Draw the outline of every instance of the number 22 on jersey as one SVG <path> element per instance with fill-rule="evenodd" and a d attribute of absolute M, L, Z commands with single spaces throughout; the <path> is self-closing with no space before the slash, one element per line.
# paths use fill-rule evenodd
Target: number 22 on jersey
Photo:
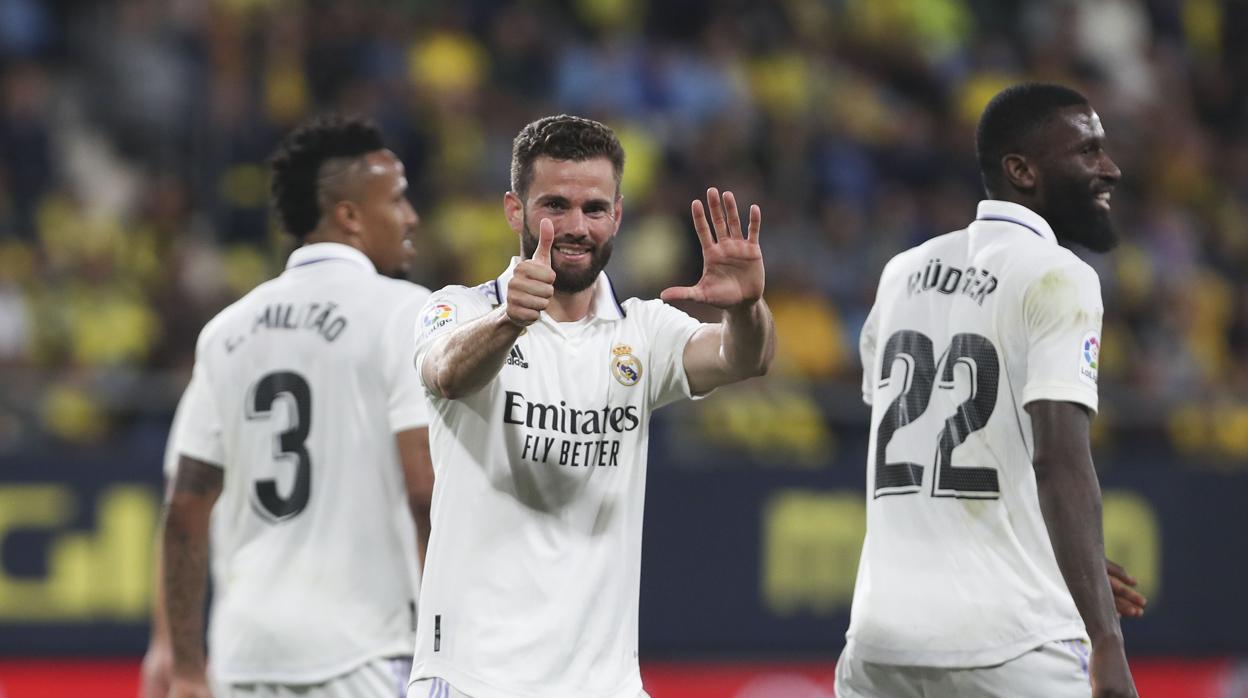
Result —
<path fill-rule="evenodd" d="M 921 491 L 925 464 L 887 461 L 886 450 L 896 433 L 917 420 L 928 410 L 934 388 L 953 390 L 957 366 L 965 366 L 971 378 L 970 395 L 944 422 L 944 429 L 931 437 L 935 442 L 935 471 L 932 481 L 932 496 L 943 497 L 995 499 L 1000 491 L 996 469 L 991 467 L 952 466 L 952 453 L 973 433 L 986 425 L 996 405 L 1000 372 L 997 352 L 991 341 L 979 334 L 963 333 L 955 335 L 940 361 L 936 361 L 932 340 L 921 332 L 900 329 L 889 337 L 882 356 L 879 387 L 884 388 L 894 381 L 901 381 L 902 389 L 883 414 L 876 431 L 874 496 L 913 494 Z M 916 438 L 930 438 L 925 435 L 907 435 Z"/>

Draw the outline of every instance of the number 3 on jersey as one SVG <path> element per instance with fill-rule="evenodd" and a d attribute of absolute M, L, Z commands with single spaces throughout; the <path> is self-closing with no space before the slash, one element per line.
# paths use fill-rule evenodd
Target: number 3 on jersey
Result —
<path fill-rule="evenodd" d="M 247 420 L 269 419 L 273 405 L 283 394 L 293 401 L 293 425 L 278 435 L 274 451 L 275 460 L 293 460 L 295 464 L 294 484 L 288 497 L 280 496 L 275 478 L 260 479 L 255 482 L 252 501 L 263 517 L 275 521 L 287 520 L 296 516 L 307 506 L 310 496 L 311 462 L 305 443 L 309 433 L 311 418 L 311 397 L 309 385 L 301 375 L 287 371 L 268 373 L 257 382 L 249 394 L 247 402 Z"/>
<path fill-rule="evenodd" d="M 965 333 L 954 336 L 944 358 L 940 379 L 941 389 L 952 389 L 957 365 L 964 365 L 971 375 L 971 394 L 946 421 L 938 437 L 935 457 L 936 471 L 932 487 L 932 496 L 966 498 L 996 498 L 1000 492 L 996 469 L 989 467 L 953 467 L 951 453 L 974 432 L 985 426 L 996 405 L 999 379 L 998 355 L 990 340 L 980 335 Z M 880 386 L 884 387 L 893 380 L 893 364 L 900 359 L 906 374 L 895 378 L 902 381 L 902 391 L 887 408 L 878 426 L 876 435 L 874 496 L 917 493 L 921 488 L 924 465 L 910 462 L 890 463 L 886 461 L 886 450 L 896 431 L 917 420 L 929 406 L 938 368 L 931 339 L 915 330 L 900 330 L 889 337 L 882 356 Z"/>

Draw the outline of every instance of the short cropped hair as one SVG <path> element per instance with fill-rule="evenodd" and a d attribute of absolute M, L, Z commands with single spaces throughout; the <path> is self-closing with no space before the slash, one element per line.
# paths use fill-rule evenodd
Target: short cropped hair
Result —
<path fill-rule="evenodd" d="M 980 118 L 976 134 L 976 147 L 981 175 L 986 189 L 991 193 L 998 190 L 1004 179 L 1001 163 L 1006 154 L 1025 152 L 1031 136 L 1042 127 L 1062 108 L 1088 105 L 1087 99 L 1077 91 L 1060 85 L 1044 83 L 1023 83 L 1006 88 L 991 99 Z"/>
<path fill-rule="evenodd" d="M 625 158 L 623 147 L 614 132 L 602 123 L 584 118 L 563 114 L 541 118 L 530 123 L 523 128 L 514 140 L 511 168 L 511 189 L 523 199 L 532 181 L 534 161 L 540 156 L 547 156 L 553 159 L 579 162 L 600 157 L 609 159 L 613 168 L 617 197 L 620 190 Z"/>
<path fill-rule="evenodd" d="M 335 115 L 323 115 L 304 122 L 285 137 L 270 160 L 271 172 L 270 192 L 273 204 L 284 230 L 302 239 L 316 228 L 322 213 L 318 199 L 318 181 L 322 167 L 327 161 L 338 158 L 355 158 L 386 148 L 381 133 L 373 122 L 364 118 Z"/>

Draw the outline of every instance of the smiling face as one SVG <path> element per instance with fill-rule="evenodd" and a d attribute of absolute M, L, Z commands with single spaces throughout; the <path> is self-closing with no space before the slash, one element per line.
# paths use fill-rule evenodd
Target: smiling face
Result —
<path fill-rule="evenodd" d="M 556 292 L 574 294 L 589 288 L 606 265 L 611 255 L 613 240 L 622 220 L 622 201 L 616 189 L 615 173 L 611 161 L 604 157 L 578 161 L 553 159 L 542 155 L 533 161 L 533 175 L 523 199 L 516 192 L 508 192 L 503 203 L 509 224 L 521 237 L 523 256 L 531 259 L 538 246 L 537 232 L 541 219 L 548 218 L 553 224 L 555 233 L 551 253 L 552 267 L 556 273 Z"/>
<path fill-rule="evenodd" d="M 1060 240 L 1081 245 L 1093 251 L 1104 252 L 1116 246 L 1118 239 L 1110 218 L 1110 195 L 1122 173 L 1105 150 L 1105 133 L 1098 115 L 1089 106 L 1073 106 L 1060 109 L 1035 136 L 1032 149 L 1037 154 L 1033 158 L 1036 175 L 1036 190 L 1039 198 L 1038 211 L 1051 225 Z"/>

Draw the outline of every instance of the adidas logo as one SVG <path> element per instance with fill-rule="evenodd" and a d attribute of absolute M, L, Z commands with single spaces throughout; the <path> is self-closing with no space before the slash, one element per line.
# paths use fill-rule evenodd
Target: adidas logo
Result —
<path fill-rule="evenodd" d="M 517 345 L 512 345 L 507 359 L 505 363 L 508 365 L 513 365 L 526 370 L 530 365 Z"/>

